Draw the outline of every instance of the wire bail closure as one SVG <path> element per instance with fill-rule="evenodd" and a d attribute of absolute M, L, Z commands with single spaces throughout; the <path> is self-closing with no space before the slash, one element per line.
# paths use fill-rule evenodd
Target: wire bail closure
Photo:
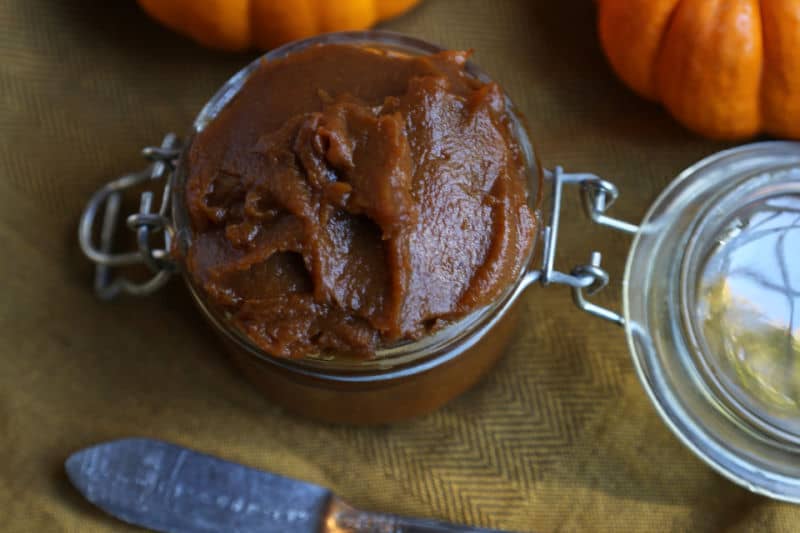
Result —
<path fill-rule="evenodd" d="M 626 323 L 624 317 L 616 312 L 590 302 L 586 297 L 595 294 L 607 286 L 610 275 L 601 267 L 602 257 L 601 252 L 593 251 L 587 264 L 575 266 L 569 274 L 554 269 L 561 214 L 564 185 L 580 185 L 583 208 L 593 222 L 629 234 L 638 233 L 638 226 L 610 217 L 605 214 L 619 196 L 619 191 L 614 184 L 595 175 L 586 173 L 565 173 L 561 167 L 556 167 L 554 171 L 545 170 L 545 178 L 552 182 L 551 203 L 548 224 L 542 230 L 544 245 L 540 270 L 531 271 L 528 275 L 526 286 L 537 282 L 544 286 L 555 284 L 570 286 L 575 305 L 584 311 L 622 326 Z"/>
<path fill-rule="evenodd" d="M 82 214 L 79 226 L 79 241 L 83 253 L 96 264 L 94 286 L 95 293 L 102 299 L 110 300 L 122 293 L 137 295 L 151 294 L 163 286 L 177 267 L 170 254 L 174 233 L 170 213 L 172 180 L 182 145 L 174 134 L 168 133 L 159 147 L 147 147 L 142 150 L 142 155 L 153 162 L 142 171 L 125 175 L 105 185 L 92 196 Z M 614 184 L 595 175 L 584 173 L 565 173 L 560 166 L 553 171 L 545 171 L 545 178 L 552 182 L 552 194 L 548 225 L 541 230 L 544 247 L 540 269 L 528 272 L 523 283 L 524 288 L 536 282 L 544 286 L 555 284 L 570 286 L 576 306 L 588 313 L 621 325 L 626 322 L 619 313 L 594 304 L 586 298 L 605 288 L 609 281 L 609 275 L 602 267 L 601 252 L 593 251 L 587 264 L 575 266 L 569 274 L 554 269 L 561 214 L 564 185 L 580 185 L 584 210 L 593 222 L 633 235 L 639 230 L 638 226 L 607 216 L 606 212 L 620 195 Z M 152 190 L 141 193 L 139 211 L 126 218 L 126 226 L 136 234 L 136 251 L 113 253 L 123 191 L 144 183 L 164 179 L 164 186 L 158 211 L 153 212 L 154 197 Z M 144 264 L 154 274 L 145 282 L 133 282 L 123 276 L 113 276 L 113 268 Z M 101 208 L 104 208 L 100 234 L 100 246 L 96 246 L 93 239 L 95 220 Z M 159 233 L 163 239 L 163 247 L 152 247 L 151 238 Z"/>
<path fill-rule="evenodd" d="M 174 230 L 171 223 L 170 210 L 172 179 L 177 159 L 181 151 L 181 144 L 174 134 L 168 133 L 159 147 L 146 147 L 141 154 L 153 163 L 141 171 L 125 175 L 105 185 L 92 196 L 82 214 L 79 225 L 79 243 L 84 254 L 96 264 L 94 286 L 95 293 L 102 299 L 109 300 L 122 293 L 137 295 L 151 294 L 163 286 L 177 267 L 170 255 Z M 154 197 L 152 191 L 144 191 L 140 197 L 139 212 L 129 215 L 126 220 L 127 227 L 135 233 L 137 250 L 121 253 L 113 252 L 123 191 L 144 183 L 164 179 L 164 186 L 158 211 L 153 211 Z M 154 275 L 144 282 L 134 282 L 122 276 L 113 277 L 113 268 L 145 264 Z M 93 237 L 96 217 L 103 208 L 99 247 L 95 245 Z M 163 247 L 154 247 L 150 238 L 159 234 L 163 237 Z"/>

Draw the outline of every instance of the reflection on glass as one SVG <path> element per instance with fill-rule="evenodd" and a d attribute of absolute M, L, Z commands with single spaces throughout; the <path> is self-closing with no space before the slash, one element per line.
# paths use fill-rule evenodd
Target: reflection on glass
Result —
<path fill-rule="evenodd" d="M 790 431 L 796 432 L 800 418 L 800 196 L 783 195 L 749 207 L 734 216 L 718 237 L 704 267 L 698 286 L 698 317 L 709 352 L 710 362 L 733 396 L 757 414 L 764 414 L 788 423 Z"/>

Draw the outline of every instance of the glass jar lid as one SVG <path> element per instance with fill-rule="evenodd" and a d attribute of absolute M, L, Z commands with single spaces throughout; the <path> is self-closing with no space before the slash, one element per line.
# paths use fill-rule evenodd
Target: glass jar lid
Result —
<path fill-rule="evenodd" d="M 757 492 L 792 501 L 800 501 L 800 143 L 770 142 L 745 146 L 713 156 L 688 169 L 660 196 L 648 213 L 636 237 L 627 264 L 624 288 L 625 319 L 629 342 L 641 380 L 665 420 L 686 444 L 723 474 Z"/>

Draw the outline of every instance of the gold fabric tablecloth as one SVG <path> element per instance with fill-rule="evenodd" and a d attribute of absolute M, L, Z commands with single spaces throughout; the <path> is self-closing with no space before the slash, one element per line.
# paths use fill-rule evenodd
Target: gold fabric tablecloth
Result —
<path fill-rule="evenodd" d="M 169 440 L 250 465 L 326 485 L 354 505 L 369 509 L 521 531 L 790 531 L 800 529 L 800 509 L 756 496 L 723 479 L 683 447 L 660 420 L 636 378 L 621 329 L 576 311 L 565 288 L 534 288 L 524 295 L 524 325 L 501 363 L 480 385 L 435 414 L 389 427 L 357 428 L 319 424 L 289 416 L 262 398 L 232 367 L 179 281 L 151 297 L 102 303 L 92 295 L 92 269 L 76 247 L 76 220 L 88 197 L 100 184 L 124 172 L 141 169 L 140 147 L 159 142 L 166 131 L 186 133 L 195 114 L 218 86 L 256 54 L 226 54 L 203 49 L 147 20 L 133 1 L 67 0 L 6 0 L 0 4 L 0 300 L 0 531 L 128 531 L 85 502 L 67 481 L 62 465 L 68 453 L 100 441 L 135 435 Z M 412 12 L 383 26 L 455 48 L 475 48 L 475 59 L 504 86 L 528 118 L 544 165 L 597 173 L 616 181 L 623 194 L 613 214 L 637 222 L 660 190 L 684 167 L 724 146 L 687 133 L 656 106 L 640 100 L 614 78 L 596 41 L 594 4 L 588 0 L 428 0 Z M 615 308 L 629 238 L 589 226 L 582 215 L 569 215 L 563 228 L 559 263 L 565 267 L 587 260 L 590 249 L 599 245 L 616 281 L 598 300 Z M 566 210 L 578 214 L 579 204 L 570 194 Z"/>

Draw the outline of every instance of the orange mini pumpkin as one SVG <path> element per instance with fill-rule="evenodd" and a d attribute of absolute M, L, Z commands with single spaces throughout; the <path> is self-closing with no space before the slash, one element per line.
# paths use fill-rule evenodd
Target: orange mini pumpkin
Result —
<path fill-rule="evenodd" d="M 620 78 L 642 96 L 662 103 L 676 119 L 691 129 L 709 137 L 725 139 L 740 139 L 764 132 L 780 137 L 800 138 L 800 0 L 598 0 L 600 38 L 608 59 Z"/>
<path fill-rule="evenodd" d="M 193 39 L 206 46 L 235 51 L 253 48 L 268 49 L 287 42 L 326 32 L 365 29 L 382 20 L 398 15 L 415 5 L 419 0 L 138 0 L 141 7 L 151 16 L 166 26 Z"/>

